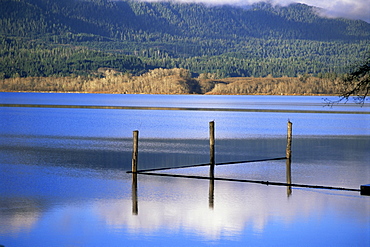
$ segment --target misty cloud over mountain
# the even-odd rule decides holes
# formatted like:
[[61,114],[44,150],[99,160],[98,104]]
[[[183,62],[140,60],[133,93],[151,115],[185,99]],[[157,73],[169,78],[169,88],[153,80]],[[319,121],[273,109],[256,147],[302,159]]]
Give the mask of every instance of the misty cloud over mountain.
[[[250,5],[255,3],[264,2],[268,2],[274,5],[286,6],[293,3],[300,3],[310,5],[318,8],[318,13],[323,16],[335,18],[340,17],[351,19],[360,19],[370,23],[370,5],[368,0],[333,0],[329,1],[317,0],[269,0],[265,1],[257,0],[173,0],[176,2],[207,3],[205,4],[218,5],[228,4],[235,5]],[[164,0],[142,0],[144,1],[155,2]]]

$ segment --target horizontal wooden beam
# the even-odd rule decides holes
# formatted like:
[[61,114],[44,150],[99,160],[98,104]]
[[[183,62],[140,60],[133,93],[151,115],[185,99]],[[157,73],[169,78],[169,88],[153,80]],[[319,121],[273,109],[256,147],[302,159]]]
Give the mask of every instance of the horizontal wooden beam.
[[[151,169],[139,170],[136,172],[147,172],[158,171],[175,169],[188,168],[197,167],[208,166],[211,164],[209,163],[205,163],[203,164],[187,165],[174,167],[170,167],[164,168],[166,167],[160,168],[155,168]],[[266,161],[283,160],[287,158],[285,157],[279,157],[281,158],[276,158],[262,159],[254,160],[238,161],[230,162],[216,163],[215,165],[217,166],[222,165],[241,164],[245,163],[262,162]],[[132,173],[132,171],[127,171],[127,173]]]

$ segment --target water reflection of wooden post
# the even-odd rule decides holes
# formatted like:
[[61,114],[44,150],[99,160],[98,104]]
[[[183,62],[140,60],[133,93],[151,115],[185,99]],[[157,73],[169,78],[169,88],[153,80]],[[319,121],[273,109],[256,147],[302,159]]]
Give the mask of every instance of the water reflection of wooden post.
[[214,176],[215,157],[215,134],[214,125],[214,121],[212,121],[209,123],[210,139],[210,177],[213,178]]
[[[292,140],[292,121],[291,123],[288,119],[287,135],[287,139],[286,156],[286,176],[287,184],[291,184],[291,158],[292,150],[291,152]],[[288,186],[287,189],[287,195],[290,196],[292,192],[291,187],[292,186]]]
[[139,131],[133,131],[133,143],[132,162],[132,214],[134,215],[138,215],[138,208],[137,189],[137,173],[138,153],[138,141]]
[[137,187],[137,173],[132,173],[132,214],[134,215],[138,215],[138,204]]
[[209,188],[209,208],[212,209],[214,208],[214,178],[211,177],[210,179]]

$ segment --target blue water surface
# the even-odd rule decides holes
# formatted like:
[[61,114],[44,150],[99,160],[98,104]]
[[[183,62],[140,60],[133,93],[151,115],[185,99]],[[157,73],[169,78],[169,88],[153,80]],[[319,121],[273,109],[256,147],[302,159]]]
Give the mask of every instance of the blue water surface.
[[[0,245],[9,246],[370,246],[370,197],[359,195],[360,185],[370,183],[370,147],[369,105],[360,106],[350,102],[329,108],[321,97],[281,96],[130,95],[20,93],[0,93]],[[132,137],[133,130],[139,130],[139,169],[209,163],[209,121],[216,121],[216,162],[285,157],[287,124],[288,118],[293,124],[293,131],[291,175],[293,183],[352,189],[356,191],[318,189],[223,181],[214,181],[185,178],[153,176],[138,174],[136,183],[131,174],[125,173],[131,169]],[[286,160],[216,166],[215,177],[261,181],[286,182]],[[208,176],[210,168],[205,167],[166,170],[159,173]],[[137,108],[85,108],[79,106],[133,106]],[[145,107],[163,107],[154,110]]]

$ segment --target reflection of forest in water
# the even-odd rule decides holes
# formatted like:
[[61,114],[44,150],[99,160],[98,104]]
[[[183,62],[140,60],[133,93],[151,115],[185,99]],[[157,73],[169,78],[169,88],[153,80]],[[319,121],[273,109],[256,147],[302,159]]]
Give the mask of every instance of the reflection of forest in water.
[[[35,164],[47,166],[57,166],[96,169],[109,169],[126,171],[131,169],[132,140],[127,138],[90,138],[66,137],[4,136],[2,142],[3,162],[9,164]],[[351,174],[368,169],[365,165],[368,161],[367,148],[370,144],[370,138],[366,136],[338,136],[332,137],[328,136],[306,137],[293,136],[292,155],[293,163],[298,165],[305,164],[317,166],[335,166],[340,168],[351,167]],[[173,167],[184,165],[200,164],[209,162],[209,140],[195,139],[150,139],[140,138],[139,143],[139,169],[144,169],[162,167]],[[276,138],[229,139],[216,139],[216,163],[233,161],[285,157],[286,137]],[[248,168],[254,164],[247,164]]]

